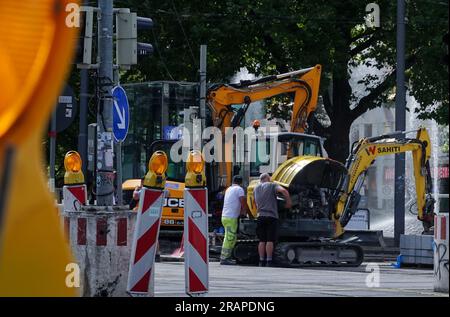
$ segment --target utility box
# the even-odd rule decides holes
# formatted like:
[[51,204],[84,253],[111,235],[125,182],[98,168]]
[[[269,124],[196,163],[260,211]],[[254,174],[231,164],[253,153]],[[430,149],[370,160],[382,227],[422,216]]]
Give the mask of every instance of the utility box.
[[88,135],[87,154],[87,158],[88,162],[87,167],[88,171],[93,172],[95,171],[97,144],[97,124],[89,124],[88,127]]

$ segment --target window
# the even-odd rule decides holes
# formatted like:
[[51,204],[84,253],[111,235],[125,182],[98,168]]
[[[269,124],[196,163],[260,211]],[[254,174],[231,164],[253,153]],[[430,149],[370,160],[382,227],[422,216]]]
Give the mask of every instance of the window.
[[304,147],[304,151],[303,155],[318,156],[320,156],[320,153],[319,148],[317,142],[308,140],[305,140]]
[[[258,176],[260,173],[260,167],[263,166],[268,166],[270,163],[270,139],[262,140],[258,140],[258,138],[255,142],[255,148],[254,146],[255,152],[255,161],[250,162],[250,175],[253,176]],[[262,156],[269,156],[269,160],[265,161],[262,160],[266,158],[267,157],[261,157],[260,154],[262,154]],[[253,152],[253,148],[252,146],[252,150]],[[264,149],[265,146],[265,151]]]

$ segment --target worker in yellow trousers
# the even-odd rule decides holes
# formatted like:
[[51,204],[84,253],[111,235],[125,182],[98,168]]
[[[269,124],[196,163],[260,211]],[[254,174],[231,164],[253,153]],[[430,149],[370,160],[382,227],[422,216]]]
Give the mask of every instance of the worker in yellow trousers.
[[232,259],[232,252],[236,242],[237,238],[238,220],[240,216],[248,214],[251,216],[245,197],[245,193],[242,187],[242,176],[236,175],[233,179],[233,184],[225,191],[224,202],[221,221],[225,231],[220,260],[220,264],[225,265],[231,265],[236,263]]

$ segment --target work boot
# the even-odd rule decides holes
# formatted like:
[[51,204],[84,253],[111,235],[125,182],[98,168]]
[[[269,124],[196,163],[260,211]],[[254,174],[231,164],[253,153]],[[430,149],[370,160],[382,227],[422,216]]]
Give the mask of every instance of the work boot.
[[221,265],[236,265],[236,262],[234,260],[230,259],[222,259],[220,262]]

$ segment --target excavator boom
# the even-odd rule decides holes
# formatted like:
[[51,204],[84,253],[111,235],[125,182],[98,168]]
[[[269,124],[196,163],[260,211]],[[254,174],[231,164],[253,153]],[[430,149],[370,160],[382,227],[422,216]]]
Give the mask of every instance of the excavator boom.
[[365,175],[368,169],[377,157],[407,152],[412,152],[416,189],[418,213],[418,219],[423,222],[426,231],[432,226],[434,200],[431,196],[431,180],[429,162],[431,154],[431,145],[428,133],[425,128],[420,128],[417,132],[415,138],[399,137],[397,133],[370,138],[365,138],[354,144],[352,151],[346,162],[346,166],[348,170],[348,176],[339,190],[341,193],[337,202],[334,217],[340,221],[337,224],[337,235],[343,232],[343,228],[348,222],[356,210],[359,200],[359,191],[364,181]]
[[[270,76],[248,81],[243,81],[237,84],[218,85],[211,88],[207,94],[207,101],[212,113],[213,125],[220,128],[224,137],[226,128],[235,128],[240,124],[250,104],[254,102],[266,99],[271,97],[288,93],[295,93],[291,119],[291,132],[297,132],[302,133],[306,131],[308,127],[307,121],[309,117],[316,109],[318,97],[321,72],[321,64],[316,66],[283,74]],[[219,173],[222,180],[222,186],[229,186],[231,183],[232,171],[231,162],[221,163]],[[232,109],[232,105],[237,105],[242,103],[244,106],[236,112]]]

